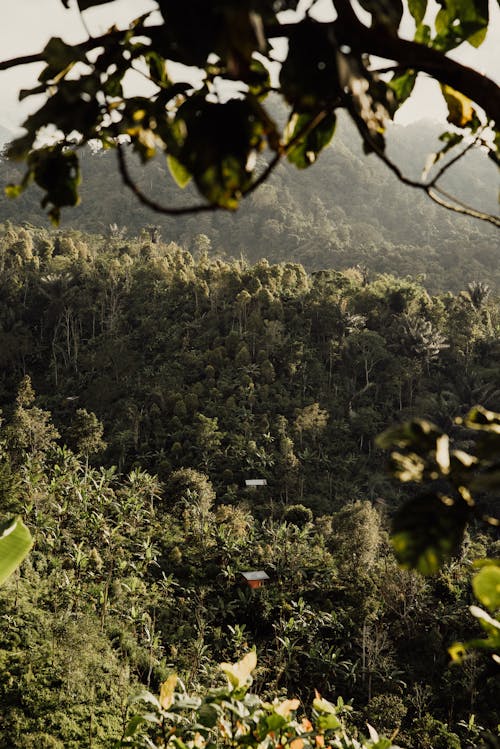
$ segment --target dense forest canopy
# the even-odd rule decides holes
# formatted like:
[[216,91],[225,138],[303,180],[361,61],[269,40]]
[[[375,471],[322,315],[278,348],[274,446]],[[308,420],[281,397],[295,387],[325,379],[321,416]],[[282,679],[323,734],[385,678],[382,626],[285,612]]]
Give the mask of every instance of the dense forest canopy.
[[[479,207],[469,207],[449,193],[442,179],[450,167],[476,146],[498,163],[499,88],[493,81],[448,55],[463,43],[479,48],[489,25],[488,0],[443,0],[435,14],[425,1],[360,2],[364,15],[360,18],[349,0],[332,0],[317,19],[314,1],[299,8],[298,1],[247,0],[243,3],[158,0],[156,11],[147,11],[123,30],[114,27],[98,37],[73,46],[53,37],[42,52],[1,62],[0,70],[38,61],[45,64],[35,87],[20,95],[46,94],[46,101],[24,123],[26,133],[10,145],[9,154],[28,163],[22,181],[7,188],[14,197],[34,181],[45,191],[42,203],[54,221],[59,221],[61,207],[78,204],[80,176],[77,148],[91,141],[116,150],[121,177],[139,200],[161,214],[174,215],[211,211],[215,206],[235,210],[244,196],[253,193],[285,158],[301,170],[311,166],[334,135],[339,111],[345,111],[360,133],[366,153],[375,153],[401,181],[420,190],[437,203],[500,225],[500,220]],[[407,175],[387,154],[384,128],[411,93],[420,73],[439,81],[453,129],[442,136],[442,143],[421,180]],[[184,206],[168,205],[140,186],[127,165],[125,141],[130,141],[144,163],[159,153],[166,155],[170,171],[182,188],[191,178],[205,201]],[[124,82],[131,70],[138,70],[150,81],[149,95],[130,95]],[[276,121],[265,100],[272,90],[288,106],[284,124]],[[276,40],[286,40],[286,51],[276,80]],[[405,10],[414,27],[414,40],[403,38],[402,21]],[[48,125],[55,129],[55,142],[49,146],[37,137]],[[79,11],[106,4],[110,0],[79,0]],[[184,67],[180,81],[170,77],[173,63]],[[189,71],[197,73],[201,82],[195,85]],[[440,160],[447,153],[453,154],[448,163]]]
[[[444,212],[424,196],[403,185],[380,162],[364,156],[358,134],[345,118],[339,117],[334,148],[327,149],[314,166],[297,179],[293,165],[281,165],[263,186],[245,201],[237,213],[217,212],[191,216],[170,217],[153,214],[124,187],[114,166],[114,155],[110,152],[82,152],[80,157],[83,176],[81,205],[64,213],[62,225],[110,237],[114,234],[127,241],[147,227],[162,237],[194,251],[205,249],[212,255],[247,259],[250,263],[266,257],[271,262],[291,261],[303,264],[309,272],[334,267],[341,270],[358,265],[372,272],[419,276],[424,286],[432,293],[448,289],[457,293],[471,281],[487,282],[493,290],[500,288],[496,230],[486,223]],[[477,199],[486,210],[495,211],[497,171],[493,163],[474,152],[467,155],[447,177],[446,187],[466,202]],[[424,165],[427,151],[439,145],[440,125],[424,122],[404,127],[393,127],[387,132],[388,150],[397,159],[404,159],[408,171],[416,176]],[[165,178],[162,161],[159,157],[145,166],[132,158],[130,167],[139,185],[177,205],[183,200],[173,180]],[[37,225],[43,220],[39,205],[42,193],[33,189],[12,201],[0,195],[0,220]],[[0,180],[4,183],[21,180],[22,170],[5,159],[0,159]],[[409,154],[406,146],[410,139],[413,145]]]
[[[260,654],[253,687],[266,699],[289,693],[309,705],[316,689],[335,701],[340,694],[353,702],[338,713],[352,732],[363,731],[366,719],[411,749],[439,746],[476,749],[486,728],[493,731],[499,720],[494,664],[487,654],[472,653],[461,667],[448,665],[447,647],[474,637],[477,629],[468,611],[471,560],[479,556],[499,557],[493,530],[472,523],[457,557],[431,579],[398,568],[387,541],[387,519],[417,487],[391,483],[373,438],[391,421],[426,415],[452,434],[459,449],[470,451],[471,434],[453,421],[479,400],[500,411],[499,297],[484,283],[468,282],[460,293],[431,296],[418,281],[382,274],[366,278],[358,268],[307,273],[300,264],[234,261],[211,257],[200,247],[196,258],[177,244],[152,239],[149,231],[131,239],[3,225],[1,236],[1,498],[3,512],[23,514],[36,542],[20,574],[1,589],[1,745],[4,749],[105,747],[122,736],[137,703],[127,701],[143,686],[157,693],[174,669],[189,689],[199,693],[220,680],[218,662],[237,660],[254,644]],[[270,583],[256,592],[240,586],[240,571],[266,569]],[[498,513],[498,500],[492,492],[481,492],[481,512]],[[247,478],[266,478],[265,487],[246,488]]]

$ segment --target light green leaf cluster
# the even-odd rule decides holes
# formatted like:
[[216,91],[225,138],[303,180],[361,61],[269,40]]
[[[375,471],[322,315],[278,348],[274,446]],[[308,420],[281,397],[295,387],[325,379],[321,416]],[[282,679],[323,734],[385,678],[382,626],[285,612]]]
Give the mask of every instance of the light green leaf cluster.
[[256,749],[399,749],[391,740],[380,736],[372,726],[368,725],[369,738],[358,736],[346,727],[344,716],[350,709],[340,697],[335,705],[317,693],[312,705],[311,719],[305,716],[296,717],[301,705],[298,699],[277,699],[269,703],[248,691],[258,661],[254,649],[235,664],[224,663],[219,666],[229,679],[226,687],[211,690],[199,698],[190,697],[183,692],[174,692],[178,677],[173,674],[162,684],[159,699],[150,693],[141,693],[135,701],[143,701],[148,709],[131,718],[117,747],[133,747],[137,749],[156,749],[161,746],[171,749],[214,749],[218,747],[246,747]]
[[20,518],[16,518],[7,521],[0,525],[0,586],[8,578],[21,563],[29,551],[33,543],[31,535],[28,529]]

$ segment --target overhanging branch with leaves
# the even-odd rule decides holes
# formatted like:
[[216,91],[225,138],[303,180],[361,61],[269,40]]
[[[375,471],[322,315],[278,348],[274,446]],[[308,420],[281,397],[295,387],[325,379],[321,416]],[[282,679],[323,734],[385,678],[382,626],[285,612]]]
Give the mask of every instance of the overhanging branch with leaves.
[[[447,53],[463,43],[480,46],[489,25],[487,1],[469,0],[459,4],[444,0],[431,28],[426,22],[427,0],[411,0],[406,4],[415,22],[415,40],[403,39],[399,32],[404,9],[402,0],[380,3],[364,0],[360,4],[371,16],[370,27],[358,18],[349,0],[331,0],[337,19],[326,24],[315,20],[308,14],[292,23],[283,21],[281,11],[297,9],[298,0],[248,0],[244,4],[221,0],[209,4],[196,0],[180,4],[171,0],[157,0],[162,22],[153,23],[149,12],[134,20],[126,30],[115,29],[72,46],[57,38],[51,39],[43,52],[0,62],[0,71],[34,63],[45,64],[35,87],[19,95],[46,94],[45,103],[23,123],[27,133],[10,145],[9,156],[26,161],[27,170],[20,184],[6,187],[13,198],[34,181],[45,191],[42,203],[56,223],[62,207],[78,204],[80,175],[76,149],[96,139],[105,148],[117,148],[119,169],[126,184],[145,205],[168,216],[223,208],[235,211],[241,200],[263,183],[284,157],[301,169],[311,166],[334,136],[337,110],[345,109],[358,127],[366,152],[375,152],[404,183],[423,190],[440,205],[500,225],[499,219],[450,196],[433,179],[409,180],[386,156],[384,128],[411,94],[419,73],[434,78],[440,85],[454,131],[443,136],[444,145],[434,161],[446,156],[438,178],[474,146],[499,163],[500,89],[494,81],[450,58]],[[192,180],[205,203],[177,208],[143,194],[130,174],[125,158],[125,139],[145,164],[158,153],[165,153],[170,171],[181,188]],[[128,96],[124,82],[126,74],[134,70],[146,76],[155,89],[151,96]],[[288,108],[288,122],[280,128],[264,105],[270,90],[277,91]],[[270,81],[274,62],[271,44],[279,38],[288,39],[288,51],[280,69],[278,86]],[[200,85],[171,79],[172,62],[203,74]],[[60,137],[55,145],[38,147],[40,133],[47,125],[55,128]],[[389,61],[395,70],[380,76],[370,55]],[[111,0],[79,0],[80,12]],[[267,153],[267,166],[257,169],[256,154]]]

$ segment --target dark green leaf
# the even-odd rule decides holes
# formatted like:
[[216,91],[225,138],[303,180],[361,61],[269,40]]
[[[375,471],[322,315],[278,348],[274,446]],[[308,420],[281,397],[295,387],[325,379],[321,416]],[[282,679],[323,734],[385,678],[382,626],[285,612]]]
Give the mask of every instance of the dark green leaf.
[[78,187],[80,183],[80,174],[78,158],[73,151],[64,151],[60,146],[43,148],[33,152],[28,159],[28,164],[32,171],[34,180],[46,193],[42,201],[42,207],[49,206],[49,216],[54,223],[58,223],[60,215],[60,208],[64,206],[73,206],[79,203]]
[[437,439],[444,433],[440,429],[430,422],[418,419],[417,419],[393,426],[386,430],[376,438],[376,442],[377,446],[383,449],[389,449],[394,446],[401,448],[411,448],[415,450],[424,451],[435,449]]
[[396,34],[399,27],[403,13],[403,5],[402,0],[359,0],[361,6],[372,15],[372,22],[373,26],[381,26]]
[[280,72],[280,84],[286,100],[299,112],[318,111],[325,105],[334,102],[341,92],[337,72],[337,50],[334,38],[328,25],[319,23],[308,18],[296,25],[290,36],[288,53]]
[[287,159],[299,168],[303,169],[315,162],[321,150],[325,148],[329,143],[334,135],[336,123],[336,116],[333,112],[322,117],[318,124],[309,129],[310,124],[313,123],[316,117],[307,113],[302,114],[294,114],[290,120],[285,136],[288,142],[292,141],[303,133],[302,137],[299,137],[297,143],[288,152]]
[[395,76],[389,83],[390,88],[394,91],[398,103],[401,104],[411,95],[417,78],[417,73],[412,70],[403,75]]
[[427,7],[427,0],[408,0],[408,8],[415,21],[417,27],[422,23]]
[[424,575],[432,575],[459,550],[468,518],[470,514],[470,508],[460,499],[454,500],[439,494],[427,493],[410,500],[399,509],[394,518],[391,539],[397,559],[403,567],[416,569]]
[[254,107],[249,100],[230,100],[223,104],[208,103],[201,95],[190,99],[179,109],[174,123],[173,136],[176,141],[170,150],[175,159],[192,175],[200,192],[212,203],[228,209],[236,209],[244,191],[250,186],[256,153],[260,150],[274,125],[269,119],[262,120],[257,102]]
[[218,711],[214,706],[210,704],[205,703],[200,706],[197,714],[198,722],[202,725],[208,728],[212,728],[216,725],[218,716]]
[[440,9],[436,16],[435,25],[437,34],[432,44],[439,49],[446,50],[452,49],[465,41],[469,42],[472,46],[479,47],[485,38],[489,19],[488,0],[455,0],[454,2],[450,2]]
[[61,39],[57,37],[53,37],[49,41],[43,51],[43,56],[48,66],[43,70],[38,79],[43,83],[54,80],[60,75],[64,73],[77,62],[82,60],[83,58],[76,47],[67,44]]
[[125,739],[134,736],[137,731],[138,727],[145,722],[142,715],[135,715],[128,723],[125,731],[123,735]]

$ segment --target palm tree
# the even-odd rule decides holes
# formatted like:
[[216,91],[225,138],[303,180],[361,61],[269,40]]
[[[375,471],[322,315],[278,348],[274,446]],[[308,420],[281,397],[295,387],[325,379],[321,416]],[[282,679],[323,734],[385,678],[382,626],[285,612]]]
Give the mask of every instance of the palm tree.
[[491,290],[488,284],[478,281],[473,281],[467,285],[468,294],[473,306],[478,312],[484,305],[490,296]]

